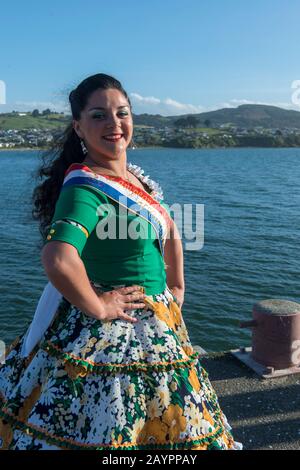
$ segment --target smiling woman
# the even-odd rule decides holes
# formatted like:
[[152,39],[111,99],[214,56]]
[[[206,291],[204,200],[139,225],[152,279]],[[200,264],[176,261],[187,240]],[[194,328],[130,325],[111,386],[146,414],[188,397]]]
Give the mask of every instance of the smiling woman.
[[[77,450],[125,450],[160,449],[223,450],[240,449],[241,445],[235,442],[214,390],[196,352],[192,347],[182,314],[184,293],[183,249],[160,186],[144,175],[141,168],[127,161],[126,151],[132,141],[133,125],[130,100],[119,81],[103,73],[85,79],[69,96],[72,114],[72,121],[63,138],[50,153],[51,161],[40,169],[39,175],[48,177],[33,191],[34,217],[39,221],[43,244],[42,262],[49,280],[39,301],[31,324],[26,332],[14,341],[6,351],[5,363],[0,367],[0,448],[14,450],[72,449]],[[118,229],[113,236],[101,229],[108,222]],[[117,222],[125,223],[126,229],[139,226],[139,230],[127,230],[124,237]]]
[[[80,119],[73,119],[73,126],[77,135],[83,140],[88,156],[88,161],[93,164],[98,164],[100,168],[106,167],[107,170],[117,173],[117,171],[121,172],[120,176],[126,176],[125,159],[125,150],[128,146],[132,138],[133,130],[133,123],[129,103],[118,89],[106,89],[108,90],[97,89],[90,95],[86,108],[80,113]],[[103,155],[106,155],[107,159],[103,159]],[[103,107],[98,105],[103,103]]]

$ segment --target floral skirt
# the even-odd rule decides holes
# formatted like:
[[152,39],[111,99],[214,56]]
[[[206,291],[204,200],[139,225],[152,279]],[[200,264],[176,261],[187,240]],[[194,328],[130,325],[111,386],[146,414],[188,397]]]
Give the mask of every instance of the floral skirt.
[[[104,322],[91,318],[62,297],[52,322],[28,357],[22,357],[21,352],[25,334],[17,338],[7,349],[5,362],[0,367],[0,449],[19,450],[148,450],[152,449],[229,450],[241,449],[242,445],[234,441],[226,417],[220,408],[216,394],[199,359],[199,354],[193,350],[181,312],[175,297],[167,287],[161,294],[146,296],[144,308],[127,311],[140,320],[134,324],[120,319]],[[108,290],[106,286],[98,286],[99,291]]]

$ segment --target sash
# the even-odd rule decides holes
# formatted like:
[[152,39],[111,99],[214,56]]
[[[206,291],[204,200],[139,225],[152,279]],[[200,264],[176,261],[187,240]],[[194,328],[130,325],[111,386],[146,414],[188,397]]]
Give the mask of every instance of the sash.
[[81,185],[91,186],[96,190],[104,194],[109,198],[117,202],[128,210],[148,221],[154,229],[158,239],[160,250],[163,257],[164,254],[164,247],[166,240],[171,219],[166,209],[149,194],[144,190],[120,177],[105,175],[100,175],[95,173],[88,167],[83,164],[75,163],[70,165],[65,174],[62,189],[74,185]]

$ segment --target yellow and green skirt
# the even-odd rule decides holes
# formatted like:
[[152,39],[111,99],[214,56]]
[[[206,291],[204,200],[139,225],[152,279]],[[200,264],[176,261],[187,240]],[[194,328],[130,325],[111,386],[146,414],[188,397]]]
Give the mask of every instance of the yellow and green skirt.
[[158,449],[191,450],[231,450],[240,449],[242,445],[234,441],[226,418],[219,405],[217,396],[199,359],[199,354],[193,350],[179,305],[168,286],[162,293],[146,296],[146,307],[129,311],[140,320],[133,324],[120,319],[104,322],[91,318],[62,297],[52,322],[28,357],[23,357],[21,352],[25,334],[19,337],[7,348],[5,361],[0,367],[0,450],[154,450]]

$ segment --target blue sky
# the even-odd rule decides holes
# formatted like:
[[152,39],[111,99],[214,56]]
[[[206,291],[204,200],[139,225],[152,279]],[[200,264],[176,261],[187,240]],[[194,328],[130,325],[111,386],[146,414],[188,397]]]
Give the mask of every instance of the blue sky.
[[10,0],[0,6],[0,45],[0,79],[6,85],[6,104],[0,104],[0,111],[43,109],[50,107],[55,110],[69,112],[67,97],[71,89],[89,75],[100,72],[112,75],[121,81],[131,99],[135,114],[146,113],[173,115],[201,112],[226,107],[234,107],[244,103],[265,103],[292,109],[300,110],[300,105],[292,102],[292,82],[300,79],[299,56],[300,32],[299,24],[300,12],[300,0],[253,0],[249,3],[244,0],[132,0],[67,0],[23,1]]

